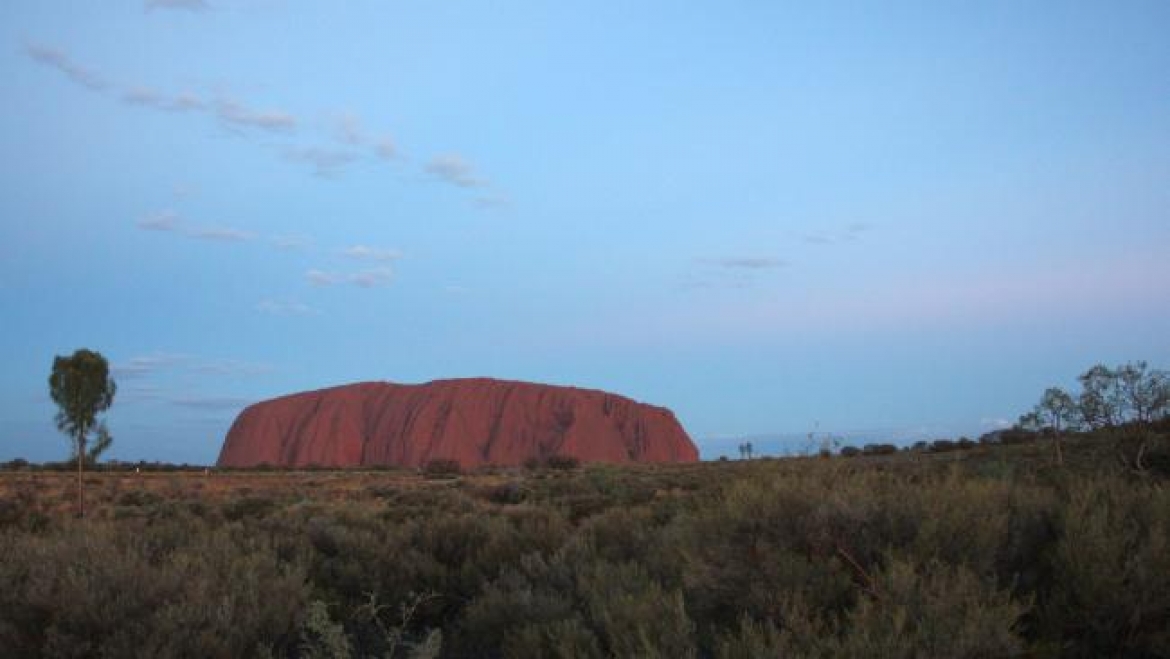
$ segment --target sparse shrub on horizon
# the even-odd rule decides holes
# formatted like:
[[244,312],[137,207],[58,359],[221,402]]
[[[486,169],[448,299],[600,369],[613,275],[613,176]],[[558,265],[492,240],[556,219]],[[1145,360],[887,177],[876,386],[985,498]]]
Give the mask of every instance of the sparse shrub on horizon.
[[551,469],[563,471],[577,469],[581,464],[581,460],[573,456],[561,454],[554,454],[547,457],[544,464]]
[[429,478],[452,478],[461,475],[463,472],[461,465],[457,460],[444,458],[438,458],[427,461],[422,470],[422,473]]

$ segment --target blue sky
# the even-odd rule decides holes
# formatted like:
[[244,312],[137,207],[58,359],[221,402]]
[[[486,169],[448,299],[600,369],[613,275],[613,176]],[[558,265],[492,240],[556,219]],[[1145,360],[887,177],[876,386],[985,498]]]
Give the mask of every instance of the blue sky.
[[0,458],[56,459],[67,454],[67,440],[54,430],[46,382],[53,357],[85,345],[113,362],[120,391],[109,416],[116,459],[212,462],[233,416],[249,401],[352,381],[488,376],[603,388],[673,409],[708,457],[733,451],[741,437],[800,435],[814,428],[860,439],[903,439],[980,433],[1019,416],[1049,384],[1070,384],[1089,364],[1140,359],[1170,367],[1170,7],[1166,2],[556,3],[295,2],[278,0],[165,0],[88,3],[36,1],[6,3],[0,13],[0,333]]

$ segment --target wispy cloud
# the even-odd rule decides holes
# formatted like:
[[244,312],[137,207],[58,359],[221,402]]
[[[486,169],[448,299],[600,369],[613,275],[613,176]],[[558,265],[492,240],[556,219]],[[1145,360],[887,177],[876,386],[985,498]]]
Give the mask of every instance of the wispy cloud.
[[473,166],[458,154],[443,154],[433,157],[425,166],[425,172],[437,179],[456,186],[468,188],[485,186],[487,182],[478,175]]
[[729,269],[750,270],[762,270],[780,268],[786,266],[786,262],[778,258],[762,256],[731,256],[717,258],[703,259],[699,260],[705,264]]
[[507,208],[511,206],[511,199],[505,195],[499,195],[494,194],[478,196],[471,202],[478,208],[484,210],[497,210]]
[[171,232],[194,239],[218,242],[240,242],[252,240],[256,237],[255,233],[235,228],[227,227],[192,225],[184,221],[178,213],[172,210],[163,210],[148,215],[136,222],[136,226],[140,229],[150,231]]
[[398,158],[399,152],[396,142],[391,138],[387,136],[378,139],[374,145],[375,152],[378,157],[384,160],[390,160]]
[[[295,113],[282,109],[258,109],[241,99],[229,95],[206,96],[190,91],[171,93],[140,85],[115,85],[98,72],[73,60],[62,50],[36,44],[25,47],[26,54],[34,61],[58,71],[74,82],[96,92],[110,92],[124,104],[169,113],[199,113],[216,121],[224,128],[243,135],[261,132],[278,135],[301,134],[302,122]],[[263,145],[275,150],[279,157],[289,162],[310,164],[315,175],[326,177],[338,175],[350,164],[365,159],[391,161],[403,159],[401,149],[395,139],[385,132],[368,129],[356,114],[347,113],[322,126],[310,124],[305,132],[317,144],[299,145]],[[487,188],[491,183],[460,155],[448,153],[434,156],[422,166],[422,172],[434,179],[462,188]],[[203,0],[146,0],[146,10],[161,9],[204,11],[210,6]],[[499,195],[478,197],[474,203],[479,208],[498,208],[508,204],[507,198]],[[331,140],[335,147],[325,146]]]
[[103,91],[110,87],[110,83],[103,78],[99,73],[77,63],[60,50],[45,46],[33,44],[26,46],[25,52],[31,58],[40,64],[56,69],[74,82],[95,91]]
[[336,140],[344,144],[352,146],[360,146],[365,144],[367,140],[361,120],[356,115],[350,114],[344,114],[335,123],[333,130],[333,135]]
[[186,233],[189,237],[202,240],[221,242],[240,242],[252,240],[257,236],[254,233],[238,229],[227,227],[201,227],[189,229]]
[[139,220],[136,224],[140,229],[152,231],[178,231],[182,221],[176,212],[169,210],[163,210],[151,214]]
[[166,112],[197,112],[207,110],[207,103],[197,95],[191,92],[185,92],[175,95],[170,95],[147,88],[133,88],[123,92],[120,99],[127,104],[145,107]]
[[315,175],[323,177],[331,177],[336,175],[346,166],[358,160],[358,155],[350,151],[318,147],[290,147],[282,150],[282,155],[285,160],[292,162],[303,163],[311,165]]
[[158,352],[145,355],[132,357],[124,362],[115,362],[111,369],[112,375],[117,379],[131,379],[145,377],[166,369],[172,368],[190,358],[187,354]]
[[786,267],[787,263],[781,259],[769,256],[748,255],[699,258],[694,260],[696,267],[686,274],[680,287],[686,290],[718,288],[746,289],[754,285],[758,277],[765,272]]
[[317,310],[304,303],[294,299],[264,299],[256,305],[256,311],[265,314],[279,316],[299,316],[316,315],[320,313]]
[[218,119],[224,124],[230,127],[243,128],[255,128],[268,131],[289,132],[296,129],[298,122],[295,116],[288,112],[277,110],[254,110],[236,99],[228,98],[220,98],[216,104],[215,113]]
[[285,234],[271,237],[271,244],[278,249],[289,251],[303,249],[311,245],[313,241],[311,237],[303,234]]
[[856,240],[863,234],[871,230],[873,226],[867,223],[853,223],[841,229],[820,229],[806,232],[799,234],[800,239],[807,243],[828,245],[849,242]]
[[377,248],[359,244],[347,248],[341,251],[342,255],[352,259],[379,262],[389,262],[399,259],[402,255],[400,251],[395,249],[381,248]]
[[251,376],[269,373],[273,371],[272,365],[235,359],[216,358],[212,359],[196,359],[187,364],[192,371],[202,373],[229,376]]
[[232,411],[242,409],[256,401],[251,398],[216,396],[194,395],[189,394],[169,397],[168,402],[178,406],[197,409],[215,411]]
[[145,0],[144,7],[148,12],[157,9],[162,9],[183,10],[195,12],[200,12],[205,11],[211,7],[205,0]]
[[[219,358],[206,358],[184,353],[155,352],[144,355],[135,356],[123,361],[116,361],[111,368],[114,379],[132,379],[148,377],[169,371],[233,377],[244,377],[265,374],[273,371],[272,365],[235,359]],[[149,385],[137,385],[141,388],[149,388]]]
[[393,271],[388,267],[377,267],[360,271],[343,273],[313,269],[306,272],[306,278],[310,284],[319,287],[325,287],[348,284],[364,288],[373,288],[387,285],[392,281]]
[[345,113],[336,118],[330,126],[330,135],[336,142],[351,148],[369,148],[376,157],[383,160],[393,160],[399,157],[399,150],[395,141],[389,135],[381,135],[375,136],[368,131],[360,117],[352,113]]

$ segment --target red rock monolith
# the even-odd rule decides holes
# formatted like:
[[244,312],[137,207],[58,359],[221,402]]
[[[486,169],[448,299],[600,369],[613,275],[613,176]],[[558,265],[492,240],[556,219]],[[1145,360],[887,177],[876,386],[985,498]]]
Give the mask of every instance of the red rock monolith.
[[671,411],[602,391],[540,384],[476,378],[435,381],[419,385],[367,382],[295,394],[257,403],[242,411],[227,434],[217,464],[230,467],[250,467],[260,465],[345,467],[383,465],[419,467],[434,459],[454,459],[466,468],[482,465],[520,465],[530,458],[542,459],[551,455],[573,456],[584,462],[694,462],[699,452]]

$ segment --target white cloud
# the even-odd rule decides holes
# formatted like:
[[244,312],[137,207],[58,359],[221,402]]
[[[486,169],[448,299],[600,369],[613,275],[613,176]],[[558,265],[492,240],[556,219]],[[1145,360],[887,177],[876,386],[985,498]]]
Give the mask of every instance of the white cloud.
[[395,159],[400,155],[395,141],[390,136],[384,136],[375,142],[375,151],[378,157],[387,160]]
[[324,271],[313,269],[306,272],[306,278],[313,286],[324,287],[347,284],[365,288],[371,288],[383,286],[389,284],[394,276],[391,268],[383,266],[354,272],[343,273]]
[[747,270],[758,270],[779,268],[785,266],[786,262],[780,259],[771,257],[753,256],[733,256],[710,259],[703,259],[702,262],[723,268]]
[[222,123],[233,127],[248,128],[255,128],[277,132],[287,132],[295,130],[298,122],[295,116],[287,112],[276,110],[258,111],[246,106],[238,100],[227,98],[222,98],[216,104],[215,113]]
[[28,56],[40,64],[54,68],[65,75],[74,82],[95,91],[103,91],[111,85],[98,73],[75,62],[61,51],[50,47],[32,44],[26,47],[25,51]]
[[292,251],[306,248],[312,244],[312,238],[303,234],[285,234],[271,237],[271,242],[273,246],[279,249]]
[[510,198],[504,195],[484,195],[475,198],[472,203],[479,209],[488,210],[495,210],[508,208],[511,204]]
[[782,268],[788,265],[785,261],[774,257],[753,255],[749,256],[731,256],[695,259],[698,266],[684,277],[681,287],[687,290],[721,288],[746,289],[754,285],[758,277],[766,271]]
[[327,272],[315,269],[312,269],[306,272],[306,278],[312,285],[322,287],[336,285],[344,282],[344,276],[336,273]]
[[126,103],[168,112],[196,112],[205,110],[208,105],[197,95],[190,92],[185,92],[172,96],[147,88],[136,87],[123,92],[121,99]]
[[434,157],[426,164],[425,171],[434,177],[445,182],[461,187],[482,187],[488,183],[477,175],[473,166],[458,154],[443,154]]
[[196,12],[204,11],[210,8],[209,4],[204,0],[145,0],[144,7],[147,11],[151,11],[155,9],[165,9],[184,10]]
[[124,362],[115,362],[110,370],[115,379],[121,378],[130,379],[148,376],[165,369],[171,368],[184,361],[191,358],[187,355],[176,353],[157,352],[146,355],[132,357]]
[[367,140],[361,121],[357,116],[350,114],[344,114],[336,122],[334,128],[334,138],[341,143],[352,146],[360,146],[365,144]]
[[871,230],[873,226],[867,223],[858,222],[848,225],[842,229],[819,229],[799,234],[800,238],[805,242],[813,244],[838,244],[857,240],[862,234]]
[[324,177],[329,177],[338,173],[347,165],[357,160],[358,156],[349,151],[317,147],[292,147],[282,150],[282,155],[286,161],[308,164],[312,166],[315,174]]
[[149,215],[139,220],[136,224],[140,229],[154,231],[178,231],[182,221],[176,212],[169,210],[163,210]]
[[316,315],[320,313],[317,310],[303,303],[298,300],[292,299],[283,300],[279,299],[264,299],[256,305],[256,311],[266,314],[280,316],[297,316]]
[[202,240],[225,242],[238,242],[249,241],[256,237],[254,233],[228,227],[201,227],[188,229],[186,233],[189,237]]
[[176,233],[190,238],[210,241],[227,242],[238,242],[251,240],[256,237],[254,233],[239,229],[228,227],[215,227],[191,225],[185,222],[179,214],[172,210],[163,210],[151,214],[139,220],[135,225],[140,229],[150,231],[162,231]]
[[402,255],[400,251],[395,249],[377,248],[359,244],[347,248],[342,251],[342,255],[352,259],[381,262],[389,262],[399,259]]
[[149,354],[132,357],[122,362],[115,362],[111,370],[115,378],[133,379],[155,375],[167,371],[180,371],[189,373],[224,376],[254,376],[272,372],[273,368],[267,364],[222,358],[205,358],[183,353],[155,352]]

